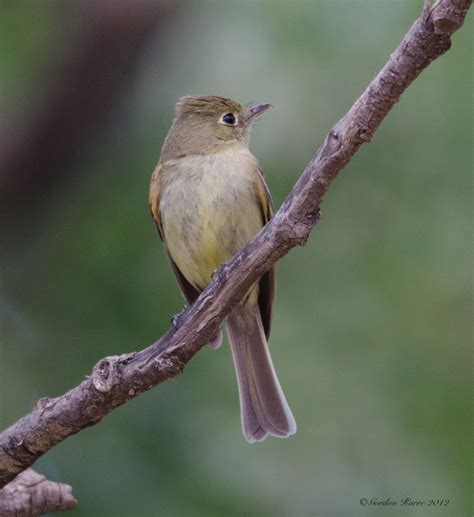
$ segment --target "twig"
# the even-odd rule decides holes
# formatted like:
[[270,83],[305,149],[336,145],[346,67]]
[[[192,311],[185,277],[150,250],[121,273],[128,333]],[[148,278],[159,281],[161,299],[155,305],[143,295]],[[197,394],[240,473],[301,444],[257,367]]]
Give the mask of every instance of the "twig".
[[319,205],[332,182],[362,144],[369,141],[381,122],[408,86],[430,62],[448,50],[451,44],[450,35],[461,27],[472,0],[440,0],[431,8],[426,2],[421,16],[413,25],[384,67],[348,112],[331,130],[280,209],[266,227],[244,248],[219,270],[216,276],[193,306],[189,307],[180,318],[180,330],[171,329],[154,344],[140,352],[104,358],[95,366],[91,377],[60,397],[40,400],[31,412],[0,434],[0,486],[10,481],[20,472],[31,465],[44,453],[64,439],[86,427],[97,423],[113,409],[152,387],[181,373],[185,365],[207,341],[219,324],[254,282],[274,263],[296,245],[304,245],[318,217]]
[[44,476],[39,474],[31,469],[30,468],[18,475],[16,479],[0,490],[0,515],[3,517],[27,517],[42,515],[46,513],[67,510],[76,507],[77,502],[72,493],[72,488],[68,485],[62,484],[47,480]]

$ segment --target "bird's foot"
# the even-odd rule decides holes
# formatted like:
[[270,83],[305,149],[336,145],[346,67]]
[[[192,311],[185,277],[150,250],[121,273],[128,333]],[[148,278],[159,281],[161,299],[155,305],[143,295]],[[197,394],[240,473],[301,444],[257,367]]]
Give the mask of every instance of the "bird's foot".
[[318,206],[315,211],[314,214],[314,223],[316,224],[321,218],[321,208]]
[[174,328],[177,330],[179,329],[181,325],[181,321],[182,317],[185,312],[187,308],[187,306],[184,306],[180,312],[176,314],[171,318],[171,322]]

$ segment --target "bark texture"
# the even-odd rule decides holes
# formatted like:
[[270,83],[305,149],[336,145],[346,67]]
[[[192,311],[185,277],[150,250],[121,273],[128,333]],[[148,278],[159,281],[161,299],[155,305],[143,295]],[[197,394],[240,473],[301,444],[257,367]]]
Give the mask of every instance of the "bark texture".
[[186,364],[212,336],[219,324],[255,281],[272,265],[296,245],[304,245],[319,216],[319,206],[331,183],[363,143],[370,141],[378,126],[409,85],[431,62],[449,49],[451,44],[450,35],[461,27],[472,0],[439,0],[432,8],[426,1],[421,16],[413,25],[386,64],[344,117],[335,124],[295,185],[285,202],[272,219],[253,240],[218,271],[212,282],[193,305],[185,310],[178,318],[178,330],[173,328],[152,345],[138,352],[104,358],[94,368],[91,376],[61,397],[40,399],[33,410],[0,434],[0,487],[9,482],[51,448],[67,437],[99,421],[116,407],[145,391],[181,373]]
[[31,469],[30,468],[18,475],[16,479],[0,490],[0,516],[5,517],[27,517],[41,515],[46,513],[67,510],[76,507],[77,503],[72,494],[72,488],[68,485],[54,482],[48,480],[43,476]]

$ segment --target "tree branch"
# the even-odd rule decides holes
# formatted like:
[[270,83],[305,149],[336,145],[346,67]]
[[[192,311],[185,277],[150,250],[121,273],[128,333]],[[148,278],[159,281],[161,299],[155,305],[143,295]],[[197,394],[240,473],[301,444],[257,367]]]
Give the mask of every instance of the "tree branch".
[[179,329],[171,329],[155,343],[140,352],[104,358],[95,366],[91,377],[59,398],[41,398],[31,412],[0,434],[0,486],[10,481],[20,472],[31,465],[43,454],[62,440],[88,426],[96,424],[113,409],[152,387],[181,373],[187,363],[204,345],[220,323],[253,283],[272,265],[296,245],[304,245],[312,228],[318,219],[319,205],[332,182],[362,144],[369,141],[381,122],[405,90],[429,63],[451,48],[450,35],[463,24],[472,0],[439,0],[432,8],[426,1],[421,18],[416,21],[386,64],[345,116],[333,127],[278,212],[259,234],[218,271],[213,280],[196,302],[179,317]]
[[48,480],[43,476],[31,469],[30,468],[18,475],[16,479],[0,490],[0,515],[3,517],[21,517],[41,515],[46,513],[67,510],[76,507],[77,503],[76,499],[72,496],[72,489],[69,485],[53,482]]

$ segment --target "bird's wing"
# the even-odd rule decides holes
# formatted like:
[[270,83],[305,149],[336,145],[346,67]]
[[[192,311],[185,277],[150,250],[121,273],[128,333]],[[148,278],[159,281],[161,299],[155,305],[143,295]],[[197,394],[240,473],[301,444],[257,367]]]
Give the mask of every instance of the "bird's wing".
[[161,183],[160,176],[162,169],[161,164],[158,164],[153,173],[150,186],[149,199],[149,205],[151,214],[156,226],[161,239],[164,243],[166,253],[179,287],[184,297],[189,304],[191,304],[196,300],[200,293],[197,289],[188,282],[173,260],[166,246],[166,241],[161,222],[160,205],[160,185]]
[[158,164],[155,169],[152,175],[150,186],[149,195],[149,206],[151,214],[156,226],[161,239],[164,240],[163,230],[161,225],[160,202],[160,191],[161,171],[162,167],[161,164]]
[[272,206],[272,200],[270,192],[266,183],[264,177],[263,171],[258,167],[257,172],[258,172],[257,179],[257,188],[258,200],[262,210],[263,221],[265,225],[270,219],[273,215]]
[[[272,308],[272,303],[275,296],[276,289],[275,274],[275,268],[272,266],[261,278],[259,284],[259,296],[258,301],[263,325],[266,336],[268,338],[271,330]],[[262,170],[258,167],[257,190],[258,200],[262,210],[263,223],[266,224],[273,216],[271,195],[265,181]]]

